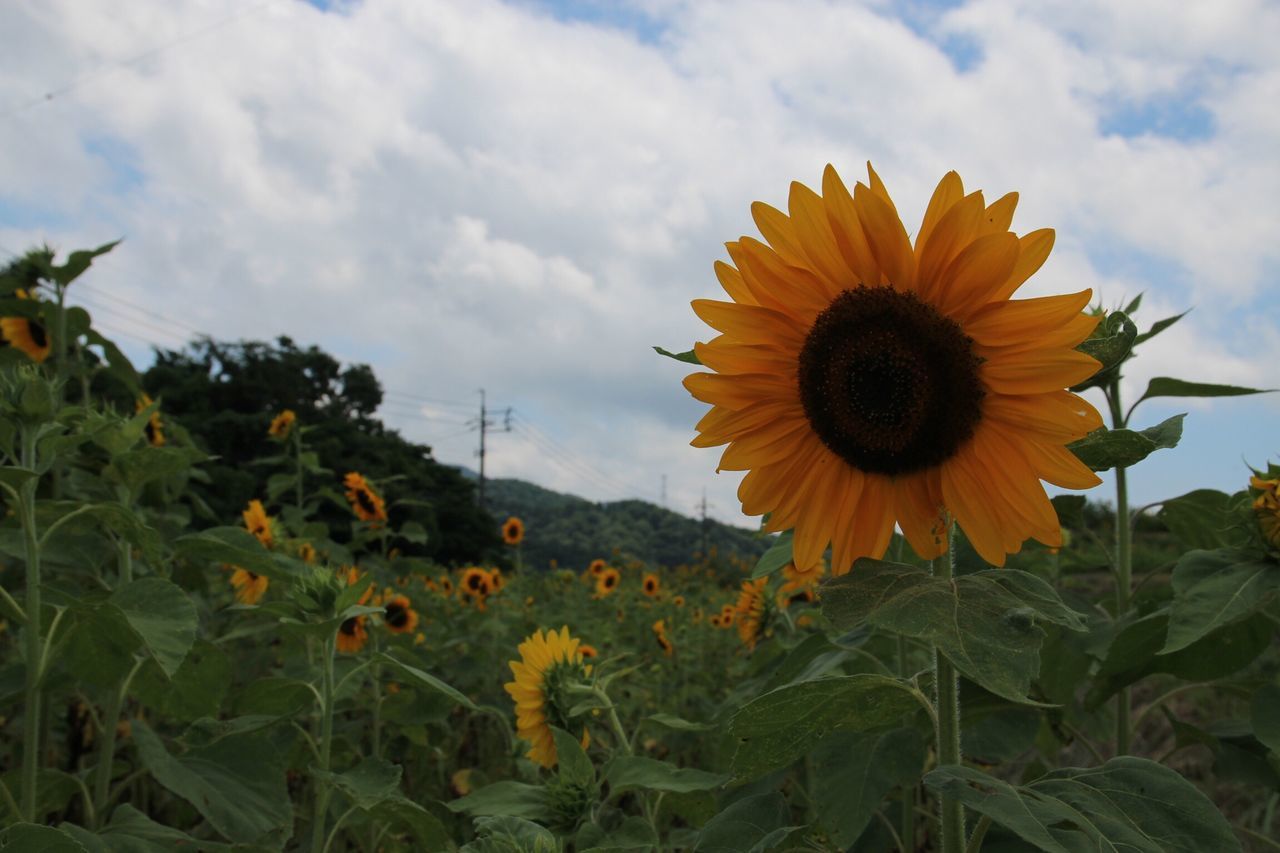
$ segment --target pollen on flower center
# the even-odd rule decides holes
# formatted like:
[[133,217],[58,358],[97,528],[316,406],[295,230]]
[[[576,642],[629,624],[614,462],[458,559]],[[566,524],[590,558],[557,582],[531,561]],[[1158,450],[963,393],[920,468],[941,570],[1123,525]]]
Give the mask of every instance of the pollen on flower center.
[[804,411],[818,437],[830,450],[860,470],[891,475],[905,474],[934,466],[952,457],[972,436],[981,418],[984,389],[978,371],[980,361],[959,325],[913,295],[887,287],[860,287],[843,291],[816,319],[799,355],[799,389]]

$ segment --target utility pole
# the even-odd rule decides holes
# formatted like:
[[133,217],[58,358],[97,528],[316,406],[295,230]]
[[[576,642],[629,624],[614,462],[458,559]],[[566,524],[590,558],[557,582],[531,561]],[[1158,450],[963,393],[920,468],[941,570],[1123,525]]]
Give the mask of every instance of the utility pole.
[[[495,427],[495,423],[488,418],[485,390],[479,388],[480,398],[480,412],[478,421],[479,435],[479,447],[478,451],[479,463],[479,479],[477,497],[479,506],[484,507],[485,503],[485,489],[486,475],[485,468],[486,446],[486,435],[488,430]],[[502,432],[511,432],[512,408],[508,406],[505,410]]]

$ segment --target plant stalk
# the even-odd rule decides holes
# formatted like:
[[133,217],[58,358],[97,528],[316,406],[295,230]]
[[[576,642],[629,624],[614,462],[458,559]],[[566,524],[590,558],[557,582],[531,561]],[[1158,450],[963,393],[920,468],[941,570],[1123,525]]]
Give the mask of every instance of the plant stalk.
[[[322,775],[330,771],[333,726],[335,636],[330,636],[325,639],[322,652],[321,723],[319,767]],[[325,840],[324,829],[331,789],[328,779],[319,774],[316,780],[316,800],[313,818],[311,851],[321,851]]]
[[[22,523],[26,562],[25,585],[25,605],[26,619],[25,632],[26,670],[24,708],[21,814],[24,821],[38,823],[41,816],[37,814],[41,718],[42,645],[41,630],[41,550],[35,527],[35,503],[38,478],[32,477],[21,485],[19,510]],[[36,451],[35,428],[28,425],[22,430],[21,466],[29,470],[36,470]]]
[[[935,648],[934,652],[937,719],[936,724],[936,738],[939,766],[962,764],[958,674],[949,660]],[[942,794],[940,798],[942,853],[962,853],[965,848],[964,812],[962,803],[954,796]],[[950,582],[954,573],[954,545],[947,554],[932,561],[933,577]],[[954,543],[954,533],[950,539]]]
[[[1127,493],[1127,469],[1118,465],[1115,469],[1116,503],[1115,618],[1118,622],[1125,617],[1129,611],[1132,582],[1132,532]],[[1126,686],[1118,692],[1116,700],[1116,755],[1124,755],[1130,752],[1132,731],[1130,687]],[[1109,386],[1107,396],[1114,429],[1120,429],[1126,426],[1121,406],[1119,382],[1115,380]]]
[[112,695],[105,715],[102,721],[97,761],[94,772],[94,792],[93,796],[94,812],[100,821],[104,819],[110,791],[111,772],[113,767],[118,723],[131,681],[144,663],[145,659],[140,657]]
[[[916,787],[913,783],[903,787],[902,796],[899,836],[901,843],[900,848],[907,853],[912,853],[915,849],[915,826],[916,820],[914,811],[916,796]],[[908,654],[909,650],[905,636],[897,635],[897,649],[899,676],[906,680],[911,677]]]

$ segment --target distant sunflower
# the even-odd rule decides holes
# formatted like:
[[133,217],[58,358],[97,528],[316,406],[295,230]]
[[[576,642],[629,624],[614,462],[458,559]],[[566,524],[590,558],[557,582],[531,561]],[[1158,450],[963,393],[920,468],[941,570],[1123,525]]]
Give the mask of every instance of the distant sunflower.
[[709,624],[713,627],[718,628],[722,628],[722,620],[721,615],[717,613],[718,614],[712,614],[708,619]]
[[439,581],[439,591],[446,597],[453,595],[454,588],[452,580],[447,575],[441,577]]
[[488,572],[478,567],[469,567],[463,571],[460,582],[460,589],[463,595],[478,599],[482,599],[488,596],[492,590],[492,581]]
[[513,516],[507,519],[502,528],[502,536],[505,544],[514,546],[520,544],[524,537],[524,525],[521,519]]
[[693,624],[700,624],[704,618],[704,612],[701,606],[695,606],[691,611],[690,617]]
[[[150,415],[144,427],[144,433],[149,444],[154,447],[162,447],[165,443],[165,437],[158,407]],[[135,412],[140,413],[155,403],[148,394],[143,393],[135,403]]]
[[501,591],[506,584],[505,578],[500,568],[494,566],[488,573],[491,590],[495,593]]
[[[345,620],[340,624],[336,636],[336,647],[338,651],[347,654],[358,653],[368,641],[367,616],[359,615]],[[354,566],[340,568],[339,573],[348,586],[353,586],[364,578],[364,573]],[[375,585],[371,584],[366,587],[357,604],[365,605],[372,599]]]
[[651,628],[655,637],[655,641],[666,657],[672,657],[674,653],[674,646],[670,639],[667,635],[665,621],[660,619],[652,624]]
[[593,646],[583,643],[579,647],[579,652],[584,659],[592,659],[598,657],[598,652]]
[[246,529],[266,548],[271,548],[275,542],[272,529],[272,520],[267,514],[262,504],[259,500],[254,499],[249,502],[247,506],[242,512],[242,518]]
[[315,563],[317,558],[317,552],[314,546],[309,542],[303,542],[298,547],[298,558],[309,564]]
[[[43,324],[38,320],[26,317],[1,317],[0,322],[0,340],[22,352],[35,361],[41,363],[47,359],[52,350],[51,341]],[[27,299],[31,298],[25,290],[19,288],[14,294],[20,299]]]
[[620,574],[617,569],[610,567],[602,571],[596,580],[595,588],[597,597],[603,598],[614,592],[618,586],[620,579]]
[[684,607],[686,602],[683,595],[677,595],[672,598],[672,603],[675,607],[680,608]]
[[769,578],[761,578],[754,581],[743,581],[738,600],[734,608],[737,628],[740,640],[750,650],[754,650],[764,626],[766,611],[765,589]]
[[412,633],[416,630],[419,620],[419,616],[412,606],[411,600],[405,595],[397,594],[384,602],[385,615],[382,620],[390,632],[403,634]]
[[607,564],[605,560],[597,558],[590,563],[588,567],[588,571],[593,576],[599,576],[604,571],[607,566]]
[[724,604],[720,613],[720,620],[719,627],[726,629],[731,628],[735,624],[736,612],[734,604]]
[[[566,625],[558,632],[537,630],[518,646],[521,659],[509,663],[514,679],[503,686],[515,703],[518,736],[530,744],[528,758],[546,768],[556,765],[557,755],[551,726],[572,731],[568,711],[578,701],[570,691],[577,684],[584,683],[588,674],[580,647],[580,639],[572,638]],[[583,728],[584,747],[588,734]]]
[[233,567],[230,583],[235,588],[235,596],[238,602],[245,605],[256,605],[262,598],[269,586],[269,579],[239,567]]
[[345,495],[358,519],[377,527],[387,521],[385,501],[370,485],[363,476],[356,472],[348,472],[344,478]]
[[649,597],[656,597],[661,592],[661,586],[659,577],[653,573],[646,573],[643,578],[642,587],[644,594]]
[[1040,481],[1078,490],[1101,482],[1065,446],[1103,424],[1095,408],[1066,389],[1093,375],[1100,364],[1076,349],[1100,319],[1083,313],[1092,292],[1013,301],[1009,297],[1046,261],[1054,239],[1048,228],[1019,237],[1008,231],[1017,198],[1011,193],[987,206],[981,193],[965,195],[959,175],[951,171],[938,183],[913,247],[888,194],[875,172],[851,194],[829,165],[819,195],[797,182],[790,187],[789,216],[760,202],[751,209],[768,245],[746,236],[727,245],[732,264],[716,263],[716,273],[732,301],[695,300],[693,310],[721,334],[694,350],[711,373],[690,374],[684,385],[694,397],[713,406],[699,423],[695,447],[726,445],[720,468],[747,471],[738,491],[745,514],[768,514],[767,531],[793,530],[796,564],[810,566],[831,546],[833,575],[846,573],[859,556],[883,556],[896,522],[919,557],[933,558],[947,552],[947,516],[954,517],[985,561],[999,566],[1031,536],[1052,547],[1061,543],[1058,519]]
[[295,424],[296,418],[296,413],[290,409],[285,409],[273,418],[268,429],[268,434],[269,438],[279,441],[284,441],[289,437]]

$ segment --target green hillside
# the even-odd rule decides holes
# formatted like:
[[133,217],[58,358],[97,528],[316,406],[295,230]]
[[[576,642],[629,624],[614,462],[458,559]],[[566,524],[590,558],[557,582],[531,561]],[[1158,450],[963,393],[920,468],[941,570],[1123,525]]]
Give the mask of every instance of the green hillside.
[[[486,504],[493,516],[501,520],[513,515],[524,520],[526,532],[522,550],[524,565],[539,569],[548,567],[553,559],[562,567],[580,569],[596,558],[633,558],[651,565],[673,566],[694,561],[702,548],[703,522],[637,499],[600,504],[514,479],[499,479],[486,481]],[[710,520],[706,522],[707,549],[728,571],[732,558],[753,561],[767,548],[767,539],[751,531]]]

